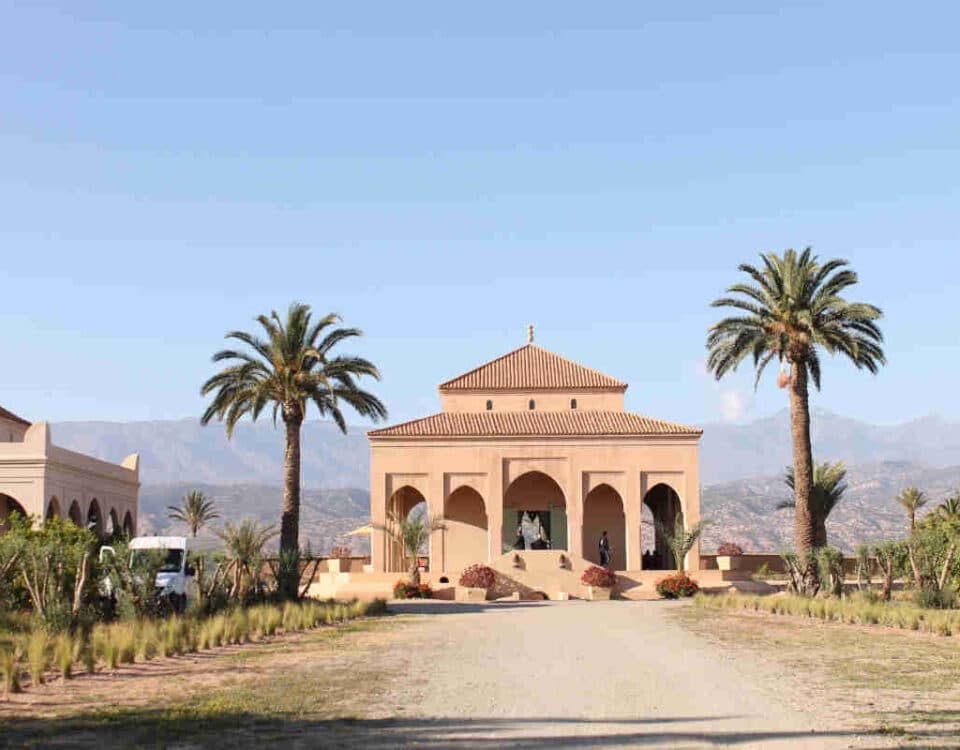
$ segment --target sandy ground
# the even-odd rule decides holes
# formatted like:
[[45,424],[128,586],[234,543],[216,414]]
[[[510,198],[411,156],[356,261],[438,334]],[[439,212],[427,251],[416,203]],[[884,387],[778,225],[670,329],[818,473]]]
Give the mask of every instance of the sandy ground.
[[439,746],[548,748],[561,747],[682,747],[845,748],[858,745],[861,738],[850,726],[825,726],[823,716],[801,711],[802,695],[784,687],[790,682],[772,666],[740,654],[734,657],[719,647],[685,631],[670,615],[671,604],[640,602],[573,602],[488,609],[479,613],[457,614],[457,608],[431,603],[410,611],[451,612],[429,619],[408,633],[407,647],[419,652],[427,677],[410,686],[417,717],[440,722],[429,739]]
[[[244,748],[264,747],[459,750],[670,747],[807,748],[890,747],[894,740],[860,734],[842,710],[825,712],[822,697],[803,677],[789,674],[773,660],[738,648],[735,653],[683,627],[675,605],[659,602],[499,603],[479,606],[426,602],[397,604],[400,615],[339,636],[320,633],[283,637],[275,641],[130,667],[42,687],[0,705],[0,747],[97,747]],[[95,719],[97,705],[131,709],[124,716]],[[204,706],[197,716],[162,710],[179,699],[186,706]],[[805,712],[806,699],[818,713]]]

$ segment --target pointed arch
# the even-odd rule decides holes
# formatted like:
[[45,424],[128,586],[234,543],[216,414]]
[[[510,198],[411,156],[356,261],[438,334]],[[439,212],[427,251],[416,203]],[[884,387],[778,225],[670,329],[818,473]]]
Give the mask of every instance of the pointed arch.
[[15,513],[25,517],[28,515],[23,505],[16,499],[9,495],[4,494],[0,494],[0,534],[4,533],[10,529],[10,516]]
[[[425,517],[429,514],[427,500],[419,490],[410,485],[404,485],[399,488],[388,498],[386,506],[386,518],[407,519],[420,515]],[[389,534],[384,534],[385,546],[385,558],[388,572],[405,572],[404,557],[404,552],[400,543],[391,538]],[[426,555],[429,560],[430,552],[429,542],[427,549],[419,551],[421,556]]]
[[118,534],[121,529],[119,518],[116,509],[111,507],[111,508],[107,516],[106,533],[107,536],[114,536]]
[[502,539],[505,552],[523,543],[527,548],[536,549],[542,544],[551,549],[568,550],[568,529],[566,499],[562,489],[556,480],[544,472],[533,470],[522,474],[512,481],[504,494]]
[[135,534],[135,530],[133,520],[130,511],[127,511],[124,516],[122,528],[124,536],[131,539]]
[[89,504],[86,516],[86,528],[90,529],[98,538],[102,538],[104,534],[104,520],[99,501],[94,497]]
[[59,501],[56,496],[52,496],[47,506],[44,517],[45,522],[54,519],[60,519],[62,514]]
[[474,563],[486,563],[489,557],[488,520],[484,499],[476,489],[463,485],[452,492],[446,500],[444,508],[444,517],[446,529],[443,533],[444,550],[443,557],[443,571],[459,571]]
[[75,525],[79,527],[83,525],[83,517],[79,502],[74,498],[69,508],[67,519]]
[[582,529],[584,557],[595,564],[601,565],[600,547],[599,543],[603,532],[607,532],[610,545],[610,568],[614,570],[627,570],[626,554],[627,546],[625,510],[622,497],[610,484],[602,483],[589,492],[584,500]]
[[645,514],[649,514],[643,528],[646,532],[641,542],[643,550],[642,568],[656,570],[675,570],[679,566],[668,546],[663,530],[674,530],[678,523],[684,526],[684,519],[679,495],[674,488],[665,483],[658,483],[647,492],[643,500]]

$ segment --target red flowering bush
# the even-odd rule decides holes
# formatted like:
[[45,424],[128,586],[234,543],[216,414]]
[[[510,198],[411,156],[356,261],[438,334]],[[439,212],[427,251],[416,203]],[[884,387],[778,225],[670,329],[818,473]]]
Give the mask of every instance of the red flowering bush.
[[735,543],[731,542],[723,542],[717,549],[717,556],[740,556],[744,554],[742,547]]
[[660,597],[667,599],[674,599],[691,597],[699,591],[699,586],[697,582],[691,578],[684,572],[677,572],[656,581],[656,590]]
[[464,570],[459,580],[459,585],[464,587],[489,589],[493,587],[495,582],[495,573],[493,569],[485,565],[479,564],[474,564]]
[[618,577],[610,570],[597,566],[592,566],[583,573],[580,582],[584,585],[599,588],[614,588]]
[[433,591],[428,584],[423,583],[418,586],[406,581],[398,581],[393,588],[393,595],[395,599],[433,599]]

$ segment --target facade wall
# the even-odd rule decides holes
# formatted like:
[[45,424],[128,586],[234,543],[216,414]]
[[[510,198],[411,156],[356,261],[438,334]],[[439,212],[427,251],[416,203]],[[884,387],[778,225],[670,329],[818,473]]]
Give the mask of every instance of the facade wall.
[[[490,562],[503,554],[504,497],[513,481],[529,472],[541,472],[554,480],[564,494],[567,523],[567,549],[577,555],[584,556],[584,527],[584,500],[593,489],[606,483],[622,499],[626,540],[624,570],[641,569],[641,504],[646,491],[663,482],[677,491],[687,526],[699,521],[698,438],[639,437],[635,438],[578,438],[467,440],[419,440],[371,437],[371,510],[374,523],[383,523],[389,498],[397,488],[408,485],[416,488],[426,500],[430,516],[443,515],[446,499],[461,486],[470,486],[483,497],[488,524],[486,558],[472,562]],[[442,530],[431,539],[431,570],[458,571],[461,560],[449,556],[445,562]],[[388,544],[382,532],[374,532],[371,540],[374,570],[387,570]],[[699,570],[699,552],[695,551],[688,556],[687,565],[690,570]]]
[[29,428],[21,443],[0,443],[0,493],[16,500],[28,514],[43,520],[51,509],[64,520],[75,502],[79,509],[81,523],[86,523],[92,506],[99,508],[102,534],[109,531],[111,517],[122,528],[126,518],[134,533],[137,527],[139,480],[139,461],[136,455],[129,456],[120,466],[57,447],[51,443],[49,426],[44,423],[36,423]]
[[501,391],[479,392],[440,392],[442,408],[446,412],[481,412],[486,410],[487,401],[492,401],[492,411],[528,411],[530,399],[534,401],[536,410],[545,411],[564,411],[572,408],[571,401],[576,400],[576,408],[580,410],[605,411],[624,411],[624,393],[619,391],[568,391],[536,391],[513,392]]

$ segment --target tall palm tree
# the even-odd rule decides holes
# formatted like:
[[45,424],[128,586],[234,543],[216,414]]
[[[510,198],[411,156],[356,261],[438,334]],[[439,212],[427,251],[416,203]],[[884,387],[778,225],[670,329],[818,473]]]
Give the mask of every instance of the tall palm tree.
[[194,490],[185,495],[180,506],[168,506],[168,517],[172,520],[183,523],[189,527],[192,537],[196,537],[199,530],[213,520],[220,518],[220,513],[216,510],[214,500],[205,495],[202,491]]
[[412,514],[407,517],[402,517],[390,511],[387,515],[386,523],[382,524],[375,523],[371,524],[374,529],[384,532],[399,547],[409,571],[409,582],[417,587],[420,583],[419,555],[425,550],[433,532],[446,529],[446,525],[441,517],[428,518],[424,515]]
[[909,527],[911,536],[916,529],[916,515],[917,511],[928,503],[928,498],[923,491],[915,487],[907,487],[896,497],[896,501],[906,510],[909,520]]
[[[284,320],[276,312],[256,318],[263,331],[264,337],[240,331],[229,332],[225,338],[241,342],[247,350],[221,350],[212,357],[214,362],[229,362],[228,366],[208,380],[202,387],[202,395],[214,395],[201,420],[205,425],[215,417],[225,423],[229,438],[242,417],[248,416],[255,421],[267,406],[271,407],[275,425],[279,413],[285,425],[284,483],[281,510],[280,555],[295,555],[298,549],[301,471],[301,427],[311,402],[322,417],[330,417],[344,434],[347,428],[341,407],[346,404],[362,416],[378,421],[386,416],[386,409],[377,397],[359,387],[357,380],[365,375],[379,380],[379,371],[370,361],[356,356],[334,355],[333,350],[342,341],[362,335],[359,329],[336,327],[341,317],[331,313],[314,322],[308,304],[292,303]],[[284,593],[296,595],[296,582],[292,576],[283,586]]]
[[[795,530],[797,553],[806,560],[816,541],[816,527],[811,505],[813,486],[813,463],[810,433],[809,382],[819,390],[821,378],[821,351],[846,356],[857,368],[876,373],[886,360],[881,345],[884,338],[877,322],[882,316],[881,309],[869,304],[847,301],[841,294],[858,282],[858,277],[846,261],[837,259],[821,262],[809,247],[802,252],[787,250],[781,255],[770,253],[761,254],[761,267],[741,264],[739,268],[750,280],[730,286],[728,295],[713,302],[713,307],[732,308],[738,312],[712,326],[707,337],[708,367],[718,380],[736,369],[743,360],[751,356],[756,373],[755,388],[769,363],[776,359],[781,363],[781,385],[789,388],[795,480],[796,514]],[[810,560],[809,569],[814,578],[816,573]]]
[[[811,498],[811,509],[815,525],[815,548],[827,546],[826,520],[842,498],[848,487],[846,480],[847,470],[843,462],[832,463],[826,462],[814,464],[812,493]],[[793,467],[787,467],[785,474],[785,482],[789,488],[795,492],[795,476]],[[777,509],[795,508],[796,499],[779,503]]]

